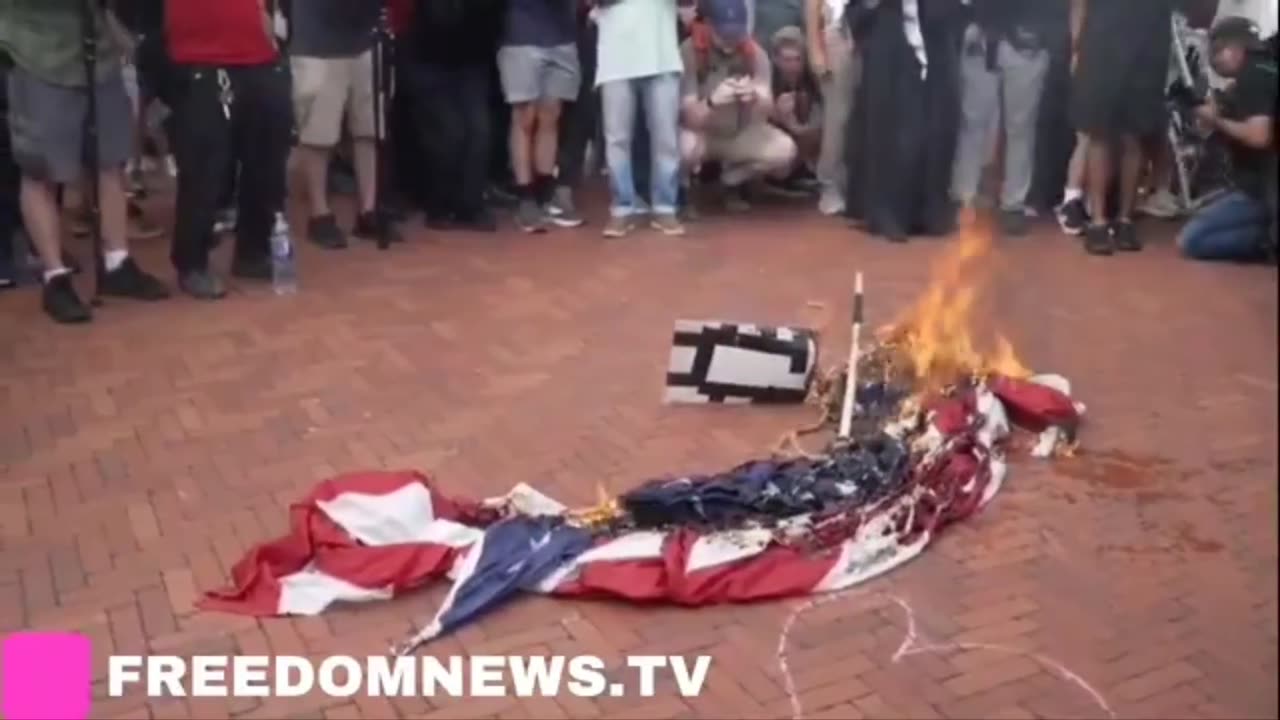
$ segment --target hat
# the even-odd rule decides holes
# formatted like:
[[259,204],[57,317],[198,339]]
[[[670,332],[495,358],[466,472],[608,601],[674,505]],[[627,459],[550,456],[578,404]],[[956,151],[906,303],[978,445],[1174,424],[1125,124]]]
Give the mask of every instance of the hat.
[[700,7],[702,16],[714,33],[720,40],[730,43],[740,43],[748,38],[750,31],[750,18],[747,4],[747,0],[702,0]]
[[1261,40],[1259,27],[1255,23],[1247,18],[1239,16],[1229,16],[1221,19],[1214,24],[1209,33],[1209,38],[1212,45],[1216,45],[1224,43],[1238,43],[1250,47],[1257,45]]

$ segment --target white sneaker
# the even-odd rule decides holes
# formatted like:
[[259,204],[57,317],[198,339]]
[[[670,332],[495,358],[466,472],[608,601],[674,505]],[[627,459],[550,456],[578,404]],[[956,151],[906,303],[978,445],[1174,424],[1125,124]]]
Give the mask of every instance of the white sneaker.
[[1162,219],[1175,219],[1183,214],[1181,203],[1173,193],[1166,189],[1161,189],[1149,195],[1141,205],[1140,211],[1149,216]]
[[826,188],[822,190],[819,200],[818,207],[820,213],[825,216],[834,216],[842,214],[846,208],[846,204],[844,199],[837,190],[830,188]]

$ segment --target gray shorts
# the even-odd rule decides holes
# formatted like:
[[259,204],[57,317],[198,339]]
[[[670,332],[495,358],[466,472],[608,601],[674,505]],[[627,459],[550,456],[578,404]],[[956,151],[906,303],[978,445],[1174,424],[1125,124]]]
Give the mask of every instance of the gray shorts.
[[549,48],[530,46],[507,46],[500,49],[498,55],[498,64],[505,100],[510,104],[519,104],[547,100],[576,101],[580,90],[580,71],[577,47],[573,43]]
[[[9,121],[14,160],[25,176],[52,183],[70,183],[80,178],[84,164],[85,119],[88,111],[88,93],[83,89],[49,84],[19,67],[13,67],[8,78]],[[97,85],[98,166],[103,170],[121,167],[131,157],[133,140],[133,116],[122,73],[115,73]]]

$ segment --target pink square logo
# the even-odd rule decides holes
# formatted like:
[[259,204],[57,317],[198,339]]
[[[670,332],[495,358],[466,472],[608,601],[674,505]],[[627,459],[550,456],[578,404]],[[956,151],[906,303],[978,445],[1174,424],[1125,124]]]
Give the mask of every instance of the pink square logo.
[[7,636],[0,647],[0,716],[6,720],[84,720],[89,717],[92,692],[92,645],[88,637],[70,633],[20,633]]

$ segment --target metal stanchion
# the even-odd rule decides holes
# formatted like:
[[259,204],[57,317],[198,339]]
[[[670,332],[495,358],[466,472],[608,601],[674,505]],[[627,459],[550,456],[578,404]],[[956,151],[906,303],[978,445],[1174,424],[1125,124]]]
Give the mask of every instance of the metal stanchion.
[[88,191],[84,201],[87,205],[90,235],[92,242],[94,277],[94,289],[90,304],[94,306],[101,305],[100,291],[105,271],[101,225],[99,169],[99,138],[97,88],[97,63],[98,45],[97,0],[81,0],[81,36],[83,60],[88,97],[83,136],[83,163],[88,181]]

